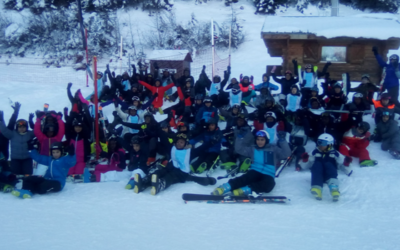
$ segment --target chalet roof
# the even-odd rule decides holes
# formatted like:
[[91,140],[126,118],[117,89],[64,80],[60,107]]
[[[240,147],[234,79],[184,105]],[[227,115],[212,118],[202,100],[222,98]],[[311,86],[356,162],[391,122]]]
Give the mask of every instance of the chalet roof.
[[270,16],[266,17],[261,33],[261,35],[288,34],[292,35],[299,34],[313,34],[319,37],[331,38],[340,37],[365,38],[371,39],[386,40],[390,38],[400,38],[400,23],[396,16],[389,14],[360,14],[360,15],[340,17],[300,16]]
[[191,63],[192,60],[190,54],[188,50],[153,50],[148,57],[148,59],[153,60],[158,60],[177,61],[184,61],[182,60],[190,61]]

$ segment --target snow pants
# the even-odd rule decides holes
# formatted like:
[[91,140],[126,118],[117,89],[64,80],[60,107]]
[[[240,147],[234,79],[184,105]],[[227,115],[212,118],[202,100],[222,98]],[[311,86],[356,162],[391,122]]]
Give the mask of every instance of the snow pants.
[[118,168],[117,166],[109,165],[103,165],[99,164],[95,166],[94,174],[96,177],[96,181],[98,182],[102,181],[102,175],[110,171],[115,171],[122,172],[122,169]]
[[43,194],[51,192],[58,192],[62,190],[62,187],[60,182],[55,180],[48,180],[42,177],[36,176],[30,176],[23,179],[23,184],[22,189],[27,190],[35,194]]
[[234,178],[228,181],[231,187],[231,191],[242,187],[248,186],[250,187],[252,191],[259,193],[264,192],[264,193],[268,193],[272,191],[275,185],[274,177],[270,176],[271,175],[266,175],[254,170],[249,170],[248,172],[239,177]]
[[399,86],[395,87],[393,87],[389,89],[387,89],[388,93],[391,97],[392,102],[398,107],[400,107],[400,104],[398,100],[399,94]]
[[390,150],[394,150],[400,152],[400,134],[397,134],[392,137],[385,140],[382,140],[381,149],[385,151]]
[[301,99],[300,104],[304,109],[304,107],[308,107],[309,102],[311,95],[311,88],[302,88],[301,91],[302,98]]
[[153,137],[148,140],[141,143],[141,147],[149,152],[149,158],[155,158],[157,153],[157,146],[158,138],[154,137]]
[[314,186],[319,187],[322,189],[324,183],[328,181],[328,186],[329,185],[333,184],[338,185],[337,175],[337,169],[335,165],[331,162],[328,161],[324,162],[319,161],[315,161],[311,169],[311,186],[314,187]]
[[361,162],[365,160],[370,160],[370,158],[368,150],[365,148],[363,148],[351,147],[347,145],[342,143],[339,147],[339,151],[342,155],[346,156],[359,158],[359,162]]
[[11,169],[14,174],[19,175],[32,175],[33,171],[33,162],[31,158],[26,158],[28,159],[11,159]]
[[77,161],[76,165],[73,167],[69,169],[68,175],[72,175],[77,174],[82,175],[84,173],[84,169],[86,165],[86,163],[84,162],[79,162]]

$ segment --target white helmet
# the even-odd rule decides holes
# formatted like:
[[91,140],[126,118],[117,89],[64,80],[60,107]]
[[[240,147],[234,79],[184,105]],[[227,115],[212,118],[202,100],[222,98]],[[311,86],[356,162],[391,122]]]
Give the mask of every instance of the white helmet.
[[325,133],[323,134],[321,134],[318,138],[317,142],[317,146],[328,146],[330,148],[334,143],[334,139],[332,135]]

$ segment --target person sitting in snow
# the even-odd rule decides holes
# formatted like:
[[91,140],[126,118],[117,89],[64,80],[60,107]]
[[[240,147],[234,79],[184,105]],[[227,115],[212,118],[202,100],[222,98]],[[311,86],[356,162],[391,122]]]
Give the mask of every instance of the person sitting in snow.
[[[326,133],[319,136],[317,142],[317,146],[310,154],[306,152],[302,154],[302,161],[299,163],[302,169],[307,169],[311,168],[311,194],[318,200],[322,200],[322,193],[324,182],[328,185],[333,201],[338,201],[340,196],[339,187],[338,174],[337,172],[338,168],[347,167],[351,164],[351,157],[345,157],[336,150],[334,148],[334,138],[329,134]],[[352,174],[348,171],[348,175]]]
[[383,110],[388,109],[392,111],[394,113],[400,114],[400,107],[398,107],[393,103],[390,95],[388,94],[390,93],[383,93],[380,100],[376,100],[372,99],[376,113],[375,116],[375,123],[378,124],[382,119],[382,114]]
[[252,149],[244,151],[250,153],[246,156],[252,159],[249,171],[241,176],[232,179],[216,188],[212,193],[212,195],[223,195],[231,191],[236,196],[246,196],[252,194],[252,192],[261,193],[268,193],[272,191],[275,185],[275,167],[279,164],[279,160],[290,156],[291,151],[287,142],[282,138],[279,140],[278,145],[271,145],[269,142],[269,133],[263,130],[261,130],[256,133],[256,144],[250,148]]
[[68,155],[64,156],[64,149],[61,142],[55,142],[50,146],[51,156],[40,155],[36,149],[37,147],[34,141],[29,144],[29,153],[32,159],[33,159],[40,164],[47,166],[48,168],[43,177],[39,176],[31,176],[23,178],[22,184],[17,182],[15,189],[12,192],[13,195],[24,199],[30,198],[35,194],[44,194],[52,192],[60,192],[65,187],[66,179],[69,169],[75,165],[76,163],[75,149],[73,145],[69,146]]
[[[212,185],[216,184],[216,179],[211,177],[201,177],[190,175],[190,167],[191,149],[190,147],[186,147],[188,142],[185,134],[178,134],[175,142],[173,147],[171,151],[171,161],[164,167],[155,172],[151,177],[151,194],[155,195],[162,191],[166,189],[170,186],[177,183],[183,183],[187,181],[193,181],[203,186]],[[143,182],[141,180],[141,176],[137,174],[135,176],[135,182],[139,190],[143,189],[141,186]]]

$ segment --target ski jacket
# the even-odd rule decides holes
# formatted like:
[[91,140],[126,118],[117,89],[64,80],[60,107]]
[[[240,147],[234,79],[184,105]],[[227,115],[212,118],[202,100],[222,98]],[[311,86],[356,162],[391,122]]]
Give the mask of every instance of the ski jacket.
[[[0,131],[0,154],[3,154],[5,160],[8,160],[9,156],[9,139],[3,135],[1,128]],[[19,114],[15,111],[14,111],[11,117],[7,126],[7,129],[11,131],[13,131],[15,127],[16,122],[18,115]]]
[[378,136],[379,135],[382,139],[382,144],[386,143],[390,143],[393,148],[398,151],[400,151],[400,130],[396,121],[392,119],[390,119],[386,122],[380,121],[377,125],[376,131]]
[[130,154],[130,159],[128,167],[128,171],[132,171],[136,169],[140,169],[145,172],[144,173],[148,172],[147,159],[148,161],[148,152],[144,150],[140,149],[140,150],[136,152],[133,149]]
[[251,127],[247,124],[246,124],[242,127],[235,127],[234,130],[234,152],[237,154],[245,156],[250,155],[252,155],[248,152],[251,151],[250,147],[254,144],[255,140],[253,135],[251,131]]
[[207,152],[212,152],[219,153],[221,150],[222,141],[225,140],[221,132],[217,126],[214,131],[210,131],[208,130],[196,137],[190,140],[189,143],[192,145],[194,145],[202,140],[204,144],[206,144],[210,146],[207,148]]
[[4,123],[5,122],[0,122],[0,130],[2,135],[9,140],[10,140],[11,148],[11,159],[26,159],[30,158],[27,142],[33,138],[34,138],[34,134],[33,131],[29,131],[27,130],[24,134],[20,134],[17,130],[11,130],[6,127]]
[[300,104],[302,97],[303,96],[299,93],[298,93],[295,95],[294,95],[290,93],[290,94],[287,95],[287,103],[286,110],[288,111],[295,112],[301,108]]
[[40,164],[42,164],[46,166],[48,166],[48,168],[44,176],[45,179],[58,181],[61,185],[61,189],[63,189],[65,185],[68,172],[71,167],[75,166],[76,162],[76,157],[75,155],[71,156],[67,155],[68,156],[63,156],[58,159],[54,159],[54,158],[50,156],[40,155],[37,150],[31,150],[30,153],[31,158]]
[[174,86],[174,83],[171,83],[165,86],[160,86],[158,87],[149,85],[148,83],[139,80],[139,84],[143,85],[144,86],[152,92],[152,94],[158,93],[158,95],[154,100],[152,104],[153,104],[154,108],[158,108],[162,107],[163,103],[164,94],[166,91]]
[[269,82],[264,82],[262,83],[261,83],[255,86],[255,90],[257,91],[261,91],[262,88],[266,88],[270,91],[269,92],[272,90],[278,90],[279,88],[278,86]]
[[372,83],[368,82],[370,83],[362,84],[362,83],[358,86],[354,88],[351,88],[347,91],[350,92],[354,92],[363,94],[363,100],[371,102],[372,98],[374,92],[378,92],[380,90],[379,87],[378,87]]
[[34,133],[37,138],[39,143],[40,143],[40,148],[39,153],[42,155],[50,156],[51,155],[50,148],[53,142],[61,142],[62,138],[64,137],[65,131],[65,125],[60,116],[53,115],[51,115],[57,119],[58,127],[58,131],[56,135],[50,138],[48,137],[42,132],[41,127],[41,121],[44,117],[40,117],[36,119],[34,130]]
[[297,83],[298,81],[298,79],[293,77],[289,80],[288,81],[285,77],[279,78],[281,79],[277,78],[277,77],[275,73],[273,73],[272,76],[275,82],[276,82],[281,85],[281,93],[285,95],[289,95],[287,94],[291,93],[291,86]]
[[200,124],[201,122],[201,120],[205,120],[205,122],[209,122],[207,121],[212,117],[214,117],[218,121],[219,119],[218,112],[217,108],[216,108],[212,106],[208,107],[205,106],[201,107],[196,116],[196,123]]
[[[116,110],[118,115],[124,122],[136,124],[142,124],[143,122],[143,116],[142,118],[143,112],[141,112],[141,116],[140,114],[139,116],[137,111],[137,115],[133,116],[129,115],[129,114],[122,111],[120,107],[117,107]],[[133,129],[126,126],[124,126],[123,129],[121,136],[122,138],[126,133],[130,133],[135,134],[139,132],[139,130],[137,129]]]
[[383,61],[382,57],[380,55],[376,54],[375,56],[378,63],[382,68],[386,68],[386,74],[383,85],[384,85],[384,87],[388,89],[399,86],[399,79],[396,74],[400,69],[400,65],[399,65],[396,67],[389,63],[389,64]]
[[338,169],[345,167],[343,166],[344,160],[344,156],[337,151],[338,150],[332,149],[330,150],[325,152],[321,151],[317,148],[316,147],[309,155],[308,161],[307,162],[299,161],[299,165],[300,165],[302,169],[308,169],[312,167],[315,162],[319,162],[324,163],[329,162],[335,165]]
[[254,170],[260,173],[271,176],[271,177],[275,178],[276,166],[278,166],[281,159],[285,159],[289,157],[291,153],[290,147],[286,141],[279,141],[278,146],[267,144],[262,148],[260,148],[256,145],[252,146],[247,152],[250,152],[250,154],[245,156],[252,158],[252,163],[250,169]]

